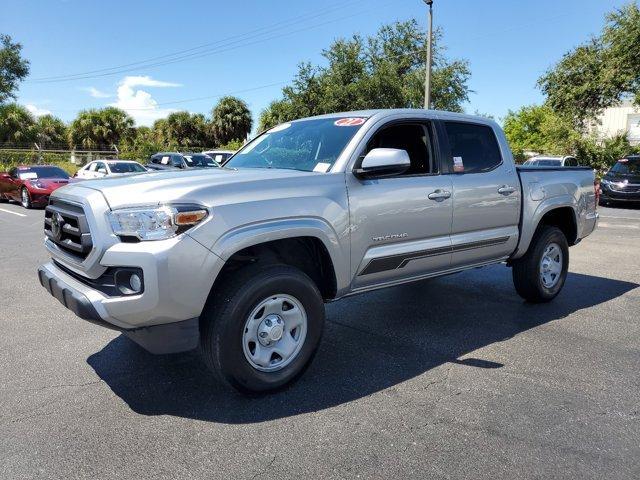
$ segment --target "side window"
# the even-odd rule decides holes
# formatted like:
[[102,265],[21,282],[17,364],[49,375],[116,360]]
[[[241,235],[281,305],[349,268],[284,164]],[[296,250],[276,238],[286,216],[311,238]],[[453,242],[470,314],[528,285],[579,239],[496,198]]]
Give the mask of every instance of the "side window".
[[463,173],[478,173],[491,170],[500,164],[502,161],[501,153],[494,133],[491,127],[484,125],[460,122],[444,122],[445,127],[449,141],[452,156],[454,172]]
[[101,162],[97,162],[96,165],[96,171],[102,173],[106,174],[107,172],[107,170],[105,164]]
[[572,157],[568,157],[565,161],[565,166],[569,166],[571,167],[578,166],[578,164],[576,159]]
[[94,172],[96,170],[97,164],[98,163],[92,162],[86,169],[89,171]]
[[421,124],[410,124],[398,124],[384,127],[373,135],[367,144],[366,153],[375,148],[392,148],[401,149],[407,151],[411,162],[411,167],[402,175],[415,175],[436,173],[437,169],[435,168],[432,154],[431,143],[426,126]]
[[160,157],[155,155],[150,158],[150,163],[154,164],[158,164],[160,159]]
[[8,172],[11,178],[17,178],[17,168],[13,168]]
[[182,157],[177,155],[175,155],[171,157],[171,160],[172,166],[177,167],[183,166],[182,165]]

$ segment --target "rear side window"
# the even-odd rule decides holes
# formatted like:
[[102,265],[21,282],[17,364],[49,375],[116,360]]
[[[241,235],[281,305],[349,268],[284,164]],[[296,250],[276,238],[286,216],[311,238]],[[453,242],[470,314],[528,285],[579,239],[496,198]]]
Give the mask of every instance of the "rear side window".
[[494,132],[490,126],[459,122],[444,122],[449,142],[453,159],[453,168],[455,173],[478,173],[491,170],[501,163],[502,159],[497,141]]

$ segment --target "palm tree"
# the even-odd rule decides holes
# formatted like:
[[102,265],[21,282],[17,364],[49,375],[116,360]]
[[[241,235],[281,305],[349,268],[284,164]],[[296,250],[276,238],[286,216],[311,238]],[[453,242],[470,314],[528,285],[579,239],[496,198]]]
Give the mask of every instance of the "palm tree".
[[36,142],[39,144],[40,148],[44,148],[54,146],[59,146],[66,143],[67,133],[67,127],[61,119],[48,114],[38,118],[36,126]]
[[5,143],[10,143],[15,145],[28,146],[36,139],[36,123],[33,115],[24,107],[14,103],[10,104],[0,105],[0,144]]
[[212,117],[211,124],[215,140],[218,145],[222,145],[230,143],[231,141],[244,140],[250,132],[253,124],[250,110],[245,102],[237,98],[228,96],[222,98],[212,111]]
[[71,146],[80,146],[87,149],[104,148],[110,148],[114,145],[118,145],[122,141],[129,138],[135,134],[134,123],[133,119],[125,112],[115,107],[109,107],[101,110],[92,109],[80,112],[76,118],[69,127],[69,131],[68,135]]

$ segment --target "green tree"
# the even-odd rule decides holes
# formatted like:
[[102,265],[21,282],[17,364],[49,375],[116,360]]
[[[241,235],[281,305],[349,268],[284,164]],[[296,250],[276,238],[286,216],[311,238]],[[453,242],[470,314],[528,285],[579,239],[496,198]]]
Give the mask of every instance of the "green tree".
[[579,161],[583,165],[587,165],[598,171],[598,175],[602,175],[621,158],[632,153],[637,153],[638,149],[632,147],[625,135],[618,135],[611,138],[600,140],[592,136],[581,137],[576,143],[575,148],[575,154]]
[[68,136],[70,145],[90,149],[95,149],[99,148],[110,149],[114,144],[116,146],[125,141],[134,134],[134,121],[127,113],[120,109],[113,107],[108,107],[103,109],[91,109],[80,112],[76,118],[69,127]]
[[38,118],[36,122],[36,141],[41,148],[62,147],[67,141],[67,127],[61,119],[48,114]]
[[153,154],[166,149],[166,147],[156,139],[156,133],[150,127],[142,126],[135,129],[135,134],[127,138],[127,140],[120,146],[120,154],[121,158],[145,161]]
[[0,144],[10,144],[18,146],[30,146],[36,139],[37,128],[34,116],[24,107],[14,103],[9,104],[0,105]]
[[548,105],[541,106],[534,105],[522,107],[519,111],[509,111],[504,121],[504,130],[516,160],[524,160],[524,151],[531,151],[551,155],[565,155],[573,153],[576,148],[576,144],[581,137],[580,133],[575,129],[570,121],[554,112]]
[[220,99],[218,103],[213,109],[211,115],[211,129],[216,145],[227,144],[233,141],[244,140],[250,132],[252,127],[253,122],[249,108],[245,102],[235,97],[228,96]]
[[561,60],[544,74],[538,81],[539,86],[547,98],[548,105],[555,111],[571,118],[575,125],[582,129],[605,108],[618,104],[624,98],[633,97],[636,103],[640,105],[640,56],[637,49],[640,44],[640,9],[636,3],[632,2],[607,15],[605,25],[601,33],[564,55]]
[[[283,88],[283,98],[270,104],[261,114],[259,124],[261,130],[295,118],[333,112],[375,108],[422,108],[424,101],[425,62],[427,41],[426,36],[415,20],[385,25],[374,36],[365,38],[359,35],[334,41],[322,54],[326,61],[325,66],[315,66],[309,63],[300,64],[298,71],[291,84]],[[462,104],[468,100],[470,71],[467,60],[448,59],[445,49],[441,46],[442,31],[435,32],[432,86],[432,108],[454,111],[462,111]]]
[[15,93],[18,87],[18,83],[28,75],[29,71],[29,62],[21,57],[22,44],[18,43],[14,43],[9,35],[4,34],[0,34],[0,105],[8,100],[16,98]]
[[165,119],[158,120],[154,124],[153,130],[156,142],[165,145],[165,148],[176,149],[189,149],[195,147],[203,147],[209,145],[212,141],[209,134],[210,128],[202,114],[191,114],[187,111],[173,112]]

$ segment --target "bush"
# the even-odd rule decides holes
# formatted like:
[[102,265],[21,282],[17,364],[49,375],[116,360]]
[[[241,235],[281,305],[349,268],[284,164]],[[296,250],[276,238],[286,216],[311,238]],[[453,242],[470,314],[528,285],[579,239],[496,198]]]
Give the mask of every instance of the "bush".
[[36,150],[0,150],[0,171],[7,171],[19,165],[32,164],[39,164],[54,165],[63,169],[71,175],[75,174],[79,168],[77,164],[70,163],[70,153],[41,153]]
[[596,170],[598,178],[604,175],[608,169],[616,163],[620,159],[630,154],[639,152],[638,147],[632,147],[624,135],[620,135],[600,141],[594,137],[586,137],[578,140],[575,144],[575,155],[581,165],[589,166]]

